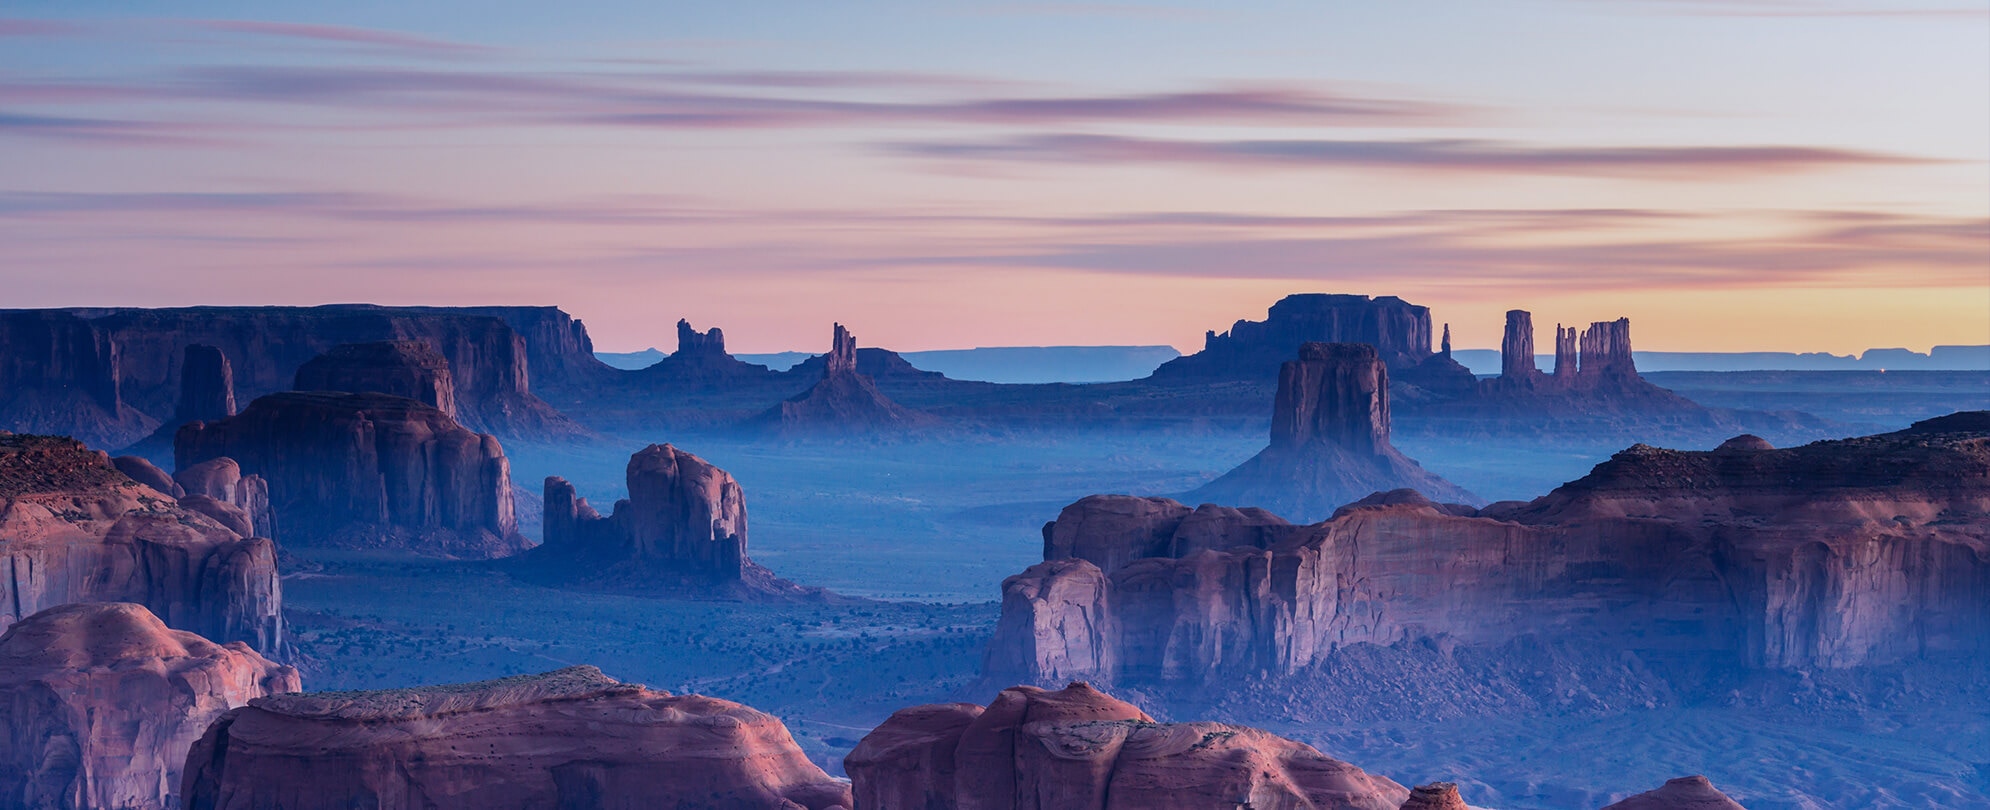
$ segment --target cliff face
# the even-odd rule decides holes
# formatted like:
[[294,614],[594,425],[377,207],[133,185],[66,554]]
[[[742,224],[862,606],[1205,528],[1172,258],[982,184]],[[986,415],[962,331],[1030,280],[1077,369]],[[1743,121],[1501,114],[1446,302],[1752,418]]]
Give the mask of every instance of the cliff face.
[[1391,296],[1372,298],[1362,295],[1322,294],[1295,294],[1274,303],[1264,321],[1239,320],[1224,334],[1208,333],[1203,351],[1166,362],[1153,373],[1154,380],[1234,379],[1239,380],[1269,379],[1305,343],[1364,343],[1375,347],[1381,359],[1393,369],[1407,370],[1431,356],[1432,321],[1428,309]]
[[809,762],[778,719],[739,704],[700,696],[674,696],[608,678],[592,667],[576,667],[544,674],[476,683],[380,692],[327,693],[260,698],[218,720],[189,752],[182,796],[186,810],[342,810],[358,806],[444,810],[525,810],[529,808],[598,808],[703,807],[745,810],[819,810],[851,806],[849,789]]
[[237,416],[214,423],[192,423],[181,430],[176,442],[176,462],[181,471],[224,456],[237,462],[242,472],[266,480],[273,517],[283,530],[284,541],[366,548],[396,548],[420,553],[465,558],[501,557],[529,547],[516,531],[508,461],[496,437],[471,432],[434,407],[412,400],[379,393],[287,392],[259,398]]
[[747,421],[747,427],[791,434],[824,433],[860,433],[898,430],[935,423],[931,415],[901,407],[883,394],[872,379],[858,370],[859,357],[854,337],[840,324],[835,324],[831,351],[822,358],[823,377],[814,386]]
[[0,437],[0,627],[47,608],[77,602],[129,601],[144,605],[171,626],[225,642],[243,641],[266,654],[280,657],[286,648],[274,547],[268,539],[247,538],[162,493],[120,474],[105,456],[66,438],[15,435]]
[[611,515],[603,517],[564,479],[550,476],[545,483],[544,544],[520,561],[519,573],[537,579],[638,590],[692,589],[741,595],[801,595],[805,590],[777,577],[747,558],[747,516],[743,491],[731,475],[696,456],[667,445],[652,445],[630,457],[626,475],[630,498],[617,502]]
[[1582,478],[1528,504],[1500,504],[1477,511],[1433,504],[1413,493],[1389,493],[1352,504],[1321,524],[1289,526],[1211,511],[1192,536],[1219,540],[1185,541],[1188,508],[1170,502],[1102,495],[1078,502],[1046,529],[1046,561],[1003,582],[1003,612],[984,667],[990,678],[1046,683],[1075,678],[1138,683],[1198,682],[1295,674],[1348,645],[1428,640],[1490,648],[1527,636],[1559,639],[1596,649],[1701,653],[1755,668],[1838,668],[1882,664],[1927,656],[1990,654],[1990,415],[1976,413],[1928,421],[1906,431],[1778,451],[1747,440],[1703,453],[1633,447]]
[[1425,470],[1391,446],[1388,371],[1372,346],[1361,344],[1308,344],[1300,348],[1299,359],[1283,364],[1273,412],[1270,445],[1258,455],[1190,495],[1193,499],[1258,506],[1303,519],[1321,519],[1338,507],[1378,491],[1413,488],[1439,500],[1477,502],[1477,497]]
[[219,646],[191,632],[171,630],[141,605],[115,602],[64,605],[39,612],[9,627],[0,640],[0,789],[10,807],[25,810],[72,810],[79,807],[154,810],[175,807],[187,751],[213,720],[252,699],[301,689],[297,670],[270,662],[240,642]]
[[427,343],[420,341],[382,341],[378,342],[341,345],[305,363],[297,372],[293,388],[300,391],[377,392],[418,400],[455,418],[458,414],[455,398],[455,387],[447,359]]
[[129,405],[123,397],[124,381],[119,347],[84,319],[68,312],[48,310],[0,311],[0,426],[17,432],[71,435],[99,447],[121,447],[141,438],[157,426],[166,414],[148,415]]
[[1398,784],[1328,757],[1310,747],[1255,729],[1216,723],[1157,724],[1142,711],[1080,682],[1054,692],[1027,686],[1005,689],[986,709],[970,703],[923,706],[899,711],[864,738],[846,759],[857,807],[945,810],[1155,810],[1244,806],[1361,810],[1396,810],[1409,794]]
[[[566,357],[584,338],[575,322],[519,317],[540,337],[559,340],[559,347],[532,347],[501,315],[520,316],[503,307],[483,310],[336,305],[319,307],[208,307],[165,309],[20,310],[0,312],[0,323],[60,323],[67,336],[65,344],[0,334],[0,366],[10,364],[39,369],[27,389],[44,398],[78,386],[89,385],[100,412],[75,412],[40,427],[80,436],[117,435],[106,446],[125,446],[171,416],[177,404],[184,353],[188,345],[214,346],[230,363],[238,398],[251,398],[289,389],[300,366],[341,344],[415,339],[428,344],[449,361],[462,422],[481,430],[513,436],[556,437],[584,434],[584,430],[531,393],[531,365],[535,354],[548,366],[565,357],[582,369],[601,365],[590,356]],[[113,413],[111,396],[150,423],[141,430],[128,429]],[[0,414],[18,429],[36,429],[31,410],[9,405]],[[78,363],[65,347],[100,346],[92,363]]]

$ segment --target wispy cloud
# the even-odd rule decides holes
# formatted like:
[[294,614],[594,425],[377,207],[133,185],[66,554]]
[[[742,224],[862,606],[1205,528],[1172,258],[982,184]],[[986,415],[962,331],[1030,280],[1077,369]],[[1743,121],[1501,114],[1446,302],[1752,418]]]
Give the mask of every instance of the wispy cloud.
[[1720,174],[1775,172],[1843,166],[1926,163],[1923,159],[1852,150],[1799,146],[1544,146],[1471,139],[1433,139],[1373,141],[1334,140],[1260,140],[1192,141],[1081,134],[1049,134],[980,141],[891,143],[882,147],[893,154],[956,160],[989,160],[1100,164],[1187,164],[1245,168],[1344,167],[1519,173],[1629,175],[1683,178]]
[[433,54],[465,54],[490,52],[496,50],[486,46],[461,43],[387,30],[334,25],[250,20],[216,20],[171,21],[195,29],[219,33],[361,46]]
[[[1990,5],[1974,4],[1943,4],[1920,6],[1848,2],[1827,2],[1823,0],[1617,0],[1621,5],[1646,10],[1695,16],[1789,18],[1806,17],[1829,18],[1834,17],[1924,19],[1990,19]],[[1580,0],[1592,6],[1596,0]]]
[[79,24],[61,20],[14,18],[0,18],[0,37],[30,37],[79,35],[86,32],[88,28]]
[[188,128],[153,122],[25,114],[0,112],[0,137],[21,137],[91,143],[170,146],[191,145],[212,142],[197,135]]

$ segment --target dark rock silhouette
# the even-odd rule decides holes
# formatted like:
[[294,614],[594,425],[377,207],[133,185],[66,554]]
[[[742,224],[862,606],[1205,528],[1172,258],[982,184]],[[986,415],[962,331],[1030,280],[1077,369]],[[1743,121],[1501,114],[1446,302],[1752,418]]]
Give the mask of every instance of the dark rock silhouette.
[[285,654],[285,635],[274,547],[268,539],[248,537],[119,472],[103,453],[90,451],[74,439],[16,434],[0,436],[0,572],[0,627],[52,606],[83,602],[135,602],[146,606],[171,626],[223,642],[242,641],[272,657]]
[[85,319],[73,313],[59,310],[0,310],[0,425],[16,432],[69,435],[100,447],[123,447],[149,434],[167,414],[148,415],[125,401],[123,364],[119,346]]
[[1184,810],[1223,807],[1307,807],[1322,810],[1397,810],[1408,793],[1398,784],[1326,756],[1311,747],[1252,728],[1210,722],[1160,724],[1135,707],[1079,682],[1053,692],[1025,685],[1004,690],[986,707],[961,703],[915,707],[899,711],[864,738],[845,760],[857,808],[1010,809],[1020,810]]
[[266,480],[271,508],[287,543],[394,549],[458,558],[491,558],[515,553],[530,545],[517,533],[508,461],[496,437],[470,432],[438,409],[415,400],[379,393],[285,392],[259,398],[237,416],[214,423],[194,423],[182,428],[176,443],[176,466],[183,471],[219,457],[233,459],[244,473]]
[[678,349],[654,364],[632,373],[635,381],[667,383],[676,389],[686,386],[708,390],[751,389],[755,387],[774,385],[785,378],[763,365],[746,363],[731,356],[726,350],[723,331],[716,326],[700,333],[688,321],[680,319],[677,325]]
[[748,421],[747,427],[792,435],[831,433],[870,433],[892,431],[932,424],[937,421],[930,415],[902,407],[884,395],[871,378],[858,370],[858,354],[854,337],[839,323],[833,329],[831,352],[822,357],[823,376],[816,384]]
[[1255,506],[1306,520],[1322,519],[1338,507],[1378,491],[1413,488],[1439,500],[1477,502],[1477,497],[1425,470],[1391,446],[1388,370],[1371,345],[1309,343],[1301,347],[1298,359],[1284,364],[1274,405],[1270,444],[1263,452],[1191,494],[1192,499]]
[[1698,775],[1671,779],[1658,789],[1635,795],[1607,806],[1604,810],[1745,810],[1742,806],[1714,787],[1706,777]]
[[641,591],[689,591],[740,597],[793,597],[816,593],[779,578],[747,557],[747,515],[744,492],[731,475],[696,456],[667,444],[650,446],[630,457],[626,474],[630,498],[616,502],[612,514],[603,517],[562,477],[545,479],[543,544],[520,560],[516,569],[522,576],[547,581]]
[[1506,313],[1506,321],[1501,345],[1502,363],[1501,380],[1510,384],[1526,386],[1541,376],[1535,363],[1534,332],[1530,313],[1523,310],[1511,310]]
[[809,761],[779,719],[736,703],[695,695],[676,696],[611,679],[593,667],[582,666],[541,674],[474,683],[376,692],[341,692],[263,697],[225,715],[194,745],[188,756],[182,795],[185,810],[340,810],[361,806],[418,806],[435,810],[524,810],[540,808],[706,807],[745,810],[825,810],[851,807],[850,790]]
[[302,391],[378,392],[418,400],[455,418],[457,414],[454,384],[447,359],[425,341],[380,341],[337,346],[305,363],[296,373],[293,389]]
[[236,406],[232,368],[225,355],[215,347],[195,344],[187,346],[180,368],[179,399],[171,418],[161,424],[151,435],[127,448],[123,452],[158,458],[170,457],[173,442],[179,428],[190,422],[219,420],[236,414]]
[[0,728],[0,790],[8,807],[26,810],[71,810],[75,808],[175,808],[186,752],[213,720],[255,698],[300,690],[297,670],[272,663],[241,642],[219,645],[188,631],[170,629],[141,604],[107,602],[64,605],[43,610],[11,626],[0,638]]
[[1174,381],[1217,379],[1272,380],[1283,362],[1290,360],[1304,343],[1364,343],[1375,347],[1379,356],[1393,369],[1407,370],[1431,356],[1432,322],[1428,308],[1414,305],[1392,296],[1372,298],[1362,295],[1328,294],[1294,294],[1271,305],[1265,321],[1239,320],[1225,333],[1208,332],[1203,351],[1167,362],[1154,371],[1153,380]]

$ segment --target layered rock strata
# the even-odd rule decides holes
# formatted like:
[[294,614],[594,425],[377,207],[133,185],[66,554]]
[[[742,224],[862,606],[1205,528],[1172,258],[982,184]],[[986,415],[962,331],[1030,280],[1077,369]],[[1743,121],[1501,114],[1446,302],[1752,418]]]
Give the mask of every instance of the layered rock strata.
[[213,720],[253,699],[300,690],[297,670],[270,662],[240,641],[221,646],[190,632],[170,629],[142,605],[110,602],[71,604],[47,609],[10,626],[0,640],[0,739],[0,794],[8,807],[30,810],[73,810],[78,807],[153,810],[176,807],[186,752]]
[[1442,501],[1478,502],[1477,497],[1426,470],[1390,445],[1389,372],[1373,347],[1363,344],[1308,344],[1300,348],[1299,358],[1283,365],[1273,411],[1270,445],[1251,460],[1190,494],[1192,499],[1262,507],[1307,521],[1324,518],[1338,507],[1378,491],[1411,488]]
[[1100,495],[1079,501],[1046,528],[1045,562],[1004,581],[1002,614],[984,668],[995,680],[1050,683],[1076,678],[1121,683],[1196,683],[1294,675],[1354,644],[1393,645],[1416,641],[1490,648],[1527,637],[1554,639],[1596,650],[1696,654],[1759,668],[1843,668],[1990,651],[1990,412],[1971,412],[1927,421],[1901,432],[1778,450],[1744,438],[1715,451],[1625,450],[1584,477],[1530,503],[1497,503],[1482,510],[1433,503],[1411,492],[1389,493],[1351,504],[1323,523],[1295,527],[1244,513],[1196,510],[1165,500]]
[[747,514],[743,490],[730,474],[694,455],[667,444],[650,446],[632,456],[625,471],[629,498],[616,502],[610,515],[602,517],[564,478],[548,477],[544,492],[544,543],[520,561],[519,572],[531,578],[625,589],[666,591],[683,589],[742,596],[800,595],[807,592],[752,562],[747,555]]
[[440,410],[415,400],[378,393],[286,392],[259,398],[239,415],[219,422],[189,424],[177,436],[175,458],[180,471],[224,456],[238,463],[241,473],[267,481],[269,504],[286,542],[400,550],[459,558],[488,558],[510,555],[530,545],[516,530],[509,463],[497,438],[465,429]]
[[195,744],[188,757],[182,798],[186,810],[343,810],[354,807],[461,810],[697,808],[751,810],[822,810],[851,807],[849,788],[810,762],[778,719],[739,704],[696,695],[676,696],[613,680],[592,667],[575,667],[543,674],[475,683],[378,692],[321,693],[260,698],[224,716]]
[[1024,685],[1004,690],[986,707],[960,703],[914,707],[899,711],[864,738],[845,760],[858,808],[921,808],[932,810],[1155,810],[1226,807],[1311,808],[1318,810],[1397,810],[1409,793],[1398,784],[1323,755],[1311,747],[1255,729],[1216,723],[1159,724],[1138,709],[1080,682],[1054,692]]
[[171,626],[223,642],[240,641],[277,658],[286,651],[274,546],[268,539],[249,537],[175,501],[172,496],[120,474],[107,457],[65,437],[0,435],[0,627],[51,607],[78,602],[132,602],[144,605]]
[[455,387],[447,358],[424,341],[381,341],[337,346],[305,363],[297,372],[293,388],[300,391],[377,392],[413,399],[434,407],[455,419],[458,413],[455,397]]

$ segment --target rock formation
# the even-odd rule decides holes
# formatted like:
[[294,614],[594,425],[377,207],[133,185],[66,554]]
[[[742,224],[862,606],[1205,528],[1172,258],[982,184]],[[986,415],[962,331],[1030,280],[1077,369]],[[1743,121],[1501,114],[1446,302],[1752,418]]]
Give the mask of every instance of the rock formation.
[[172,479],[176,488],[183,492],[182,504],[215,518],[232,528],[235,522],[242,522],[253,528],[252,532],[238,532],[250,536],[278,538],[274,512],[271,506],[267,481],[256,475],[243,475],[239,464],[231,458],[221,457],[208,460],[177,471]]
[[747,363],[732,357],[726,350],[724,332],[716,326],[700,333],[687,320],[680,319],[677,325],[678,349],[656,363],[633,373],[633,379],[669,384],[674,391],[689,387],[695,390],[719,391],[777,384],[782,376],[763,365]]
[[267,655],[281,656],[286,648],[274,547],[268,539],[247,537],[118,472],[106,456],[68,438],[23,435],[0,436],[0,628],[41,610],[67,603],[125,601],[143,604],[171,626],[224,642],[242,641]]
[[1501,346],[1502,364],[1501,379],[1508,382],[1522,384],[1539,378],[1540,374],[1536,365],[1534,347],[1534,333],[1530,313],[1523,310],[1511,310],[1506,313],[1506,321]]
[[418,400],[456,418],[455,384],[450,373],[448,360],[424,341],[380,341],[337,346],[305,363],[297,372],[293,388],[299,391],[377,392]]
[[519,574],[535,579],[640,591],[690,591],[738,596],[798,596],[808,592],[753,563],[747,556],[747,515],[743,490],[730,474],[691,454],[666,444],[650,446],[632,456],[625,471],[629,498],[615,503],[611,516],[601,516],[564,478],[550,477],[544,482],[544,543],[519,561]]
[[756,810],[824,810],[851,805],[849,789],[809,761],[778,719],[739,704],[696,695],[678,696],[618,682],[585,666],[485,682],[388,691],[289,695],[260,698],[225,715],[196,743],[188,756],[182,799],[185,810],[344,810],[355,807],[505,810],[584,808],[615,810],[662,807]]
[[899,711],[864,738],[845,760],[858,808],[923,808],[927,810],[1151,810],[1245,807],[1315,808],[1319,810],[1397,810],[1409,793],[1398,784],[1328,757],[1308,746],[1255,729],[1216,723],[1158,724],[1138,709],[1080,682],[1054,692],[1028,686],[1005,689],[986,707],[960,703],[917,707]]
[[1697,775],[1669,780],[1660,788],[1633,796],[1607,806],[1604,810],[1745,810],[1742,806],[1714,787],[1706,777]]
[[1265,321],[1239,320],[1225,333],[1208,332],[1203,351],[1167,362],[1153,373],[1156,381],[1180,381],[1213,379],[1270,380],[1304,343],[1363,343],[1374,346],[1385,363],[1397,371],[1407,370],[1431,356],[1432,321],[1427,307],[1414,305],[1392,296],[1373,298],[1363,295],[1327,294],[1296,294],[1285,297],[1270,307]]
[[1846,668],[1990,651],[1990,412],[1969,412],[1922,422],[1906,431],[1778,450],[1743,439],[1713,451],[1677,451],[1635,446],[1543,498],[1473,510],[1402,491],[1362,500],[1317,525],[1291,526],[1205,507],[1206,521],[1189,534],[1188,507],[1166,501],[1102,495],[1079,501],[1046,528],[1045,561],[1003,582],[1003,610],[983,671],[996,681],[1050,683],[1076,678],[1115,683],[1195,683],[1296,675],[1351,644],[1393,645],[1422,641],[1489,650],[1525,637],[1553,639],[1594,650],[1686,654],[1752,668]]
[[1439,500],[1477,502],[1477,497],[1429,472],[1393,448],[1389,441],[1390,425],[1388,370],[1371,345],[1308,343],[1300,348],[1299,359],[1283,364],[1274,405],[1270,445],[1257,456],[1189,495],[1199,500],[1257,506],[1305,520],[1322,519],[1338,507],[1378,491],[1413,488]]
[[840,324],[835,324],[832,338],[832,349],[822,360],[823,376],[814,386],[749,420],[746,426],[787,434],[832,433],[862,433],[898,430],[934,423],[933,416],[902,407],[884,395],[869,376],[859,372],[855,338]]
[[180,367],[179,399],[171,418],[162,423],[152,434],[124,451],[154,457],[170,456],[175,435],[180,427],[190,422],[219,420],[236,414],[236,406],[232,368],[224,354],[216,347],[195,344],[187,346]]
[[77,314],[53,310],[0,311],[0,427],[17,432],[70,435],[100,447],[122,447],[141,438],[155,428],[164,414],[150,415],[132,407],[124,398],[123,360],[118,345]]
[[459,558],[488,558],[509,555],[530,546],[517,532],[508,461],[496,437],[470,432],[438,409],[415,400],[379,393],[320,392],[284,392],[259,398],[237,416],[214,423],[192,423],[181,430],[176,443],[176,467],[182,471],[224,456],[238,463],[242,473],[266,480],[271,509],[285,542],[402,550]]
[[175,806],[186,752],[213,720],[255,698],[300,690],[297,670],[274,664],[240,642],[218,645],[193,633],[170,629],[140,604],[109,602],[62,605],[39,612],[9,627],[0,638],[0,696],[0,793],[7,807],[28,810],[71,810],[75,808],[113,808],[158,810]]
[[1453,783],[1432,783],[1414,788],[1406,802],[1402,804],[1400,810],[1470,810],[1459,794],[1457,785]]
[[172,477],[147,459],[136,456],[119,456],[111,459],[112,466],[119,472],[139,483],[175,498],[184,497],[185,491]]

